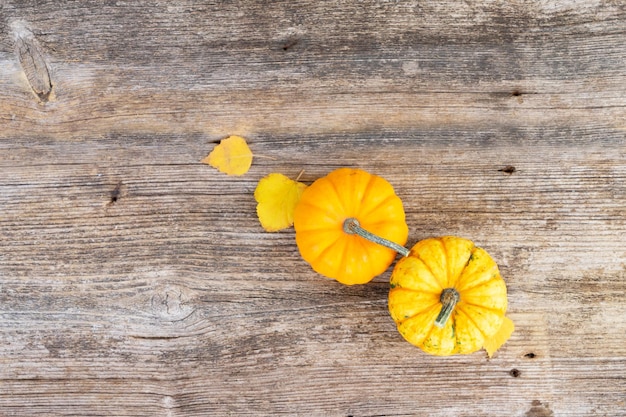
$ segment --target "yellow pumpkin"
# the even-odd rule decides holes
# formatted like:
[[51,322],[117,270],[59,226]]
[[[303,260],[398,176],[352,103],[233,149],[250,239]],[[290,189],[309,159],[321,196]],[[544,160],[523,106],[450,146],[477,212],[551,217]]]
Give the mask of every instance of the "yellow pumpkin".
[[304,191],[294,213],[294,225],[297,245],[302,256],[316,272],[345,284],[349,285],[366,283],[386,270],[393,261],[397,251],[409,251],[403,247],[408,237],[408,228],[405,221],[405,215],[402,203],[390,183],[382,178],[359,169],[340,168],[317,180]]
[[[490,356],[494,350],[485,344],[490,341],[500,339],[502,344],[514,329],[510,327],[507,335],[495,336],[503,327],[513,326],[512,322],[504,317],[507,307],[507,290],[497,265],[487,252],[477,247],[469,240],[457,237],[448,236],[420,241],[411,250],[409,256],[399,260],[392,273],[388,304],[390,313],[402,336],[409,342],[419,347],[428,353],[441,356],[472,353],[486,346]],[[506,319],[507,326],[502,326]]]

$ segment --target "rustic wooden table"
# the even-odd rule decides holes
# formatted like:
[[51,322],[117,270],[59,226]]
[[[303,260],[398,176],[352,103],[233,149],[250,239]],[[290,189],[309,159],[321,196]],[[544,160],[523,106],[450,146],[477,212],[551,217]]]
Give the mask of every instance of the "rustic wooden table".
[[[500,1],[206,1],[0,0],[0,416],[196,416],[217,415],[410,416],[626,416],[626,1],[622,0]],[[483,353],[443,358],[429,356],[402,340],[386,310],[390,270],[367,285],[347,287],[315,274],[299,255],[292,230],[266,234],[257,221],[253,192],[258,180],[270,172],[298,175],[308,184],[339,166],[359,167],[389,179],[404,202],[412,245],[424,237],[451,234],[468,237],[489,251],[499,264],[509,290],[509,314],[518,327],[509,342],[491,360]],[[199,162],[217,142],[232,133],[246,137],[257,157],[247,175],[231,178]]]

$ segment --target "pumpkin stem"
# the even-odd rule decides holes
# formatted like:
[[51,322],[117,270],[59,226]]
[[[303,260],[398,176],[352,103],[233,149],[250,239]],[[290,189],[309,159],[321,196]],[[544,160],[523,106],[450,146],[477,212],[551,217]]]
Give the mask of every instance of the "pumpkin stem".
[[445,325],[456,305],[460,299],[460,294],[456,289],[452,288],[445,288],[441,294],[440,299],[442,307],[435,321],[435,325],[440,328],[443,328]]
[[343,229],[345,233],[350,234],[355,234],[374,243],[384,246],[399,253],[405,257],[406,257],[411,253],[408,249],[396,243],[378,236],[362,228],[356,218],[347,218],[343,224]]

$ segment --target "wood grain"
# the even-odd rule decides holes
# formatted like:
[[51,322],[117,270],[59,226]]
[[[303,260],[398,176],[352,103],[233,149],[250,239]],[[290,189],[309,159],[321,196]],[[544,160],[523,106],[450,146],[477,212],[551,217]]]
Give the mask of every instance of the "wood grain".
[[[541,2],[453,1],[278,2],[150,1],[2,1],[0,36],[0,416],[144,416],[267,415],[358,416],[626,416],[626,6],[622,0]],[[483,353],[449,358],[430,357],[402,340],[386,310],[389,270],[366,286],[346,287],[316,275],[298,254],[292,230],[266,234],[257,222],[253,192],[258,180],[272,171],[295,176],[304,168],[302,180],[309,183],[338,166],[357,166],[389,179],[406,206],[410,245],[427,236],[454,234],[473,239],[498,261],[509,290],[509,312],[518,329],[492,360]],[[230,178],[199,162],[220,139],[231,134],[246,136],[256,157],[248,175]]]

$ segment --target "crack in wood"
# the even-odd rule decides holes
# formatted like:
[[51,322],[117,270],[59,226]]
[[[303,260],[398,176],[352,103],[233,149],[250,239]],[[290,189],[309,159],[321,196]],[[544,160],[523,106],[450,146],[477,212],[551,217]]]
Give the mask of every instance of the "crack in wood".
[[33,91],[42,103],[49,102],[52,91],[53,85],[51,80],[49,66],[45,60],[42,48],[31,31],[23,21],[15,21],[11,25],[15,42],[15,52],[26,77]]

